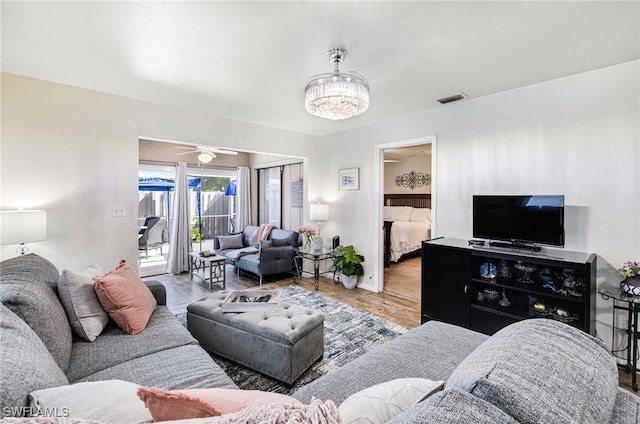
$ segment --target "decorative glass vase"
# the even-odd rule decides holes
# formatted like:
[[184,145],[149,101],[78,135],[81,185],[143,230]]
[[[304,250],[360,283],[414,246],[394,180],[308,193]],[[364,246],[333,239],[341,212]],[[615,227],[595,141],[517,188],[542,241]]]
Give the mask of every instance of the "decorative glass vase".
[[319,253],[322,252],[323,244],[323,238],[318,235],[317,235],[312,238],[311,243],[311,251],[315,253]]
[[310,251],[312,240],[314,236],[314,234],[308,233],[303,233],[303,248],[306,252]]

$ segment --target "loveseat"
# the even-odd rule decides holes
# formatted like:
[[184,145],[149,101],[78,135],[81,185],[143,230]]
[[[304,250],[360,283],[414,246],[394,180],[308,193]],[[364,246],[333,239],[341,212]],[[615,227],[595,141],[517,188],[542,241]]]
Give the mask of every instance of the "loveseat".
[[214,238],[214,248],[217,254],[227,258],[227,263],[233,264],[240,273],[240,269],[258,275],[261,285],[265,276],[292,272],[294,265],[295,248],[298,246],[299,232],[275,228],[271,230],[265,240],[252,241],[252,235],[261,228],[257,226],[247,226],[242,232],[232,233],[226,236],[218,236]]
[[[461,327],[435,321],[430,321],[370,351],[344,366],[325,375],[298,390],[292,396],[304,403],[315,397],[332,400],[338,405],[357,392],[394,379],[414,377],[445,381],[443,390],[432,395],[393,418],[389,424],[456,423],[574,423],[579,424],[640,423],[640,398],[618,387],[618,373],[616,363],[607,349],[599,340],[566,324],[547,319],[530,319],[510,325],[490,337]],[[366,400],[361,404],[364,416],[378,409]]]
[[[19,416],[35,412],[29,396],[33,392],[41,393],[45,400],[49,394],[45,389],[59,388],[55,395],[61,400],[81,393],[70,394],[77,387],[90,392],[92,385],[78,386],[72,383],[118,380],[138,385],[174,389],[207,388],[213,387],[238,388],[233,382],[201,347],[186,329],[166,307],[164,286],[158,282],[146,282],[158,304],[143,332],[135,335],[125,334],[112,320],[93,342],[82,339],[73,331],[57,292],[61,275],[54,265],[36,254],[26,254],[3,261],[0,265],[0,336],[1,343],[0,366],[0,417]],[[118,412],[126,415],[105,415],[102,419],[113,422],[131,422],[135,420],[123,404]],[[36,408],[67,407],[70,401],[66,400],[47,406],[46,402]],[[120,393],[126,389],[114,382],[113,392]],[[102,387],[96,396],[103,398],[108,395]],[[59,409],[51,414],[65,417],[65,411]],[[135,402],[135,386],[131,393]]]

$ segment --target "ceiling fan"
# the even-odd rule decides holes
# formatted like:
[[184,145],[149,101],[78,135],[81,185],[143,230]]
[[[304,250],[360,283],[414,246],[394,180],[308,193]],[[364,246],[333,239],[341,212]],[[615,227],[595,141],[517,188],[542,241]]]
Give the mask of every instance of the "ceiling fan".
[[176,146],[176,148],[181,149],[187,149],[188,151],[181,153],[176,154],[179,155],[183,155],[187,154],[198,153],[198,160],[203,163],[208,163],[219,154],[237,155],[239,153],[235,151],[225,150],[207,146],[190,146],[188,147]]

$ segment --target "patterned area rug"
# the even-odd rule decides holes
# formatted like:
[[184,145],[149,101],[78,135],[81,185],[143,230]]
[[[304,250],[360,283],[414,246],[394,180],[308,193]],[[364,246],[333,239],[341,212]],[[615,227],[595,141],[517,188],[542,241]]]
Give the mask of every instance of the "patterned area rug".
[[[325,350],[323,360],[314,363],[291,387],[283,383],[213,354],[212,357],[240,388],[275,392],[289,394],[330,371],[342,366],[366,352],[376,345],[386,342],[407,331],[406,328],[382,318],[334,300],[296,285],[290,285],[282,289],[281,299],[289,303],[296,304],[320,311],[324,314]],[[175,315],[186,325],[186,312]]]

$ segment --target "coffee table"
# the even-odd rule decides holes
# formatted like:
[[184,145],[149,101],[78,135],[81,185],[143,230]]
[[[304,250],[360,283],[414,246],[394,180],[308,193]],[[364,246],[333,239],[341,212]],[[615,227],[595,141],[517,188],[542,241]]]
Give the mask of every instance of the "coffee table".
[[218,355],[290,385],[315,362],[323,359],[324,345],[324,316],[321,312],[283,301],[269,310],[259,308],[255,311],[239,312],[224,312],[222,305],[229,292],[225,290],[208,293],[187,307],[187,328],[203,348]]
[[[226,289],[226,257],[218,255],[206,256],[200,256],[199,253],[191,252],[189,254],[191,263],[190,266],[190,276],[193,280],[194,270],[202,270],[203,275],[195,274],[204,281],[209,283],[209,289],[210,291],[213,283],[222,283],[222,287]],[[207,267],[209,270],[209,278],[206,277],[206,273]]]

